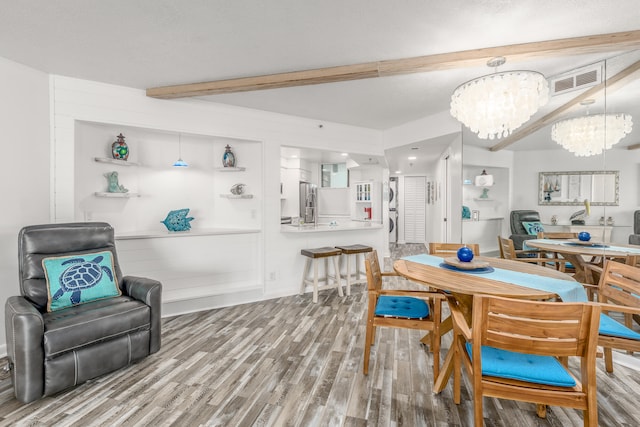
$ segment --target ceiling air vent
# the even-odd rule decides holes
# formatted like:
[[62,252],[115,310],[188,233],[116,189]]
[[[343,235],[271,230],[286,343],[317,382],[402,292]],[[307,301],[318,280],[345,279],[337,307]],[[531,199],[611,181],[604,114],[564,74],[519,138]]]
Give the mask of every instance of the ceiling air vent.
[[550,78],[550,84],[552,95],[556,95],[579,89],[582,89],[597,85],[602,82],[602,68],[601,64],[596,64],[573,71],[569,74],[564,74]]

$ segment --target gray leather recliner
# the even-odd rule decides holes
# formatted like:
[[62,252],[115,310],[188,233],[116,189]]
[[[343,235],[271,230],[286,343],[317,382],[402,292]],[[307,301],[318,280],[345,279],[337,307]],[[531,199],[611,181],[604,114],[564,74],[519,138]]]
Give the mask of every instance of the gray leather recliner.
[[[91,223],[48,224],[24,227],[18,235],[20,296],[12,296],[6,301],[5,316],[7,351],[12,368],[12,377],[16,399],[25,403],[53,394],[133,363],[161,349],[161,283],[155,280],[130,276],[122,277],[116,253],[113,229],[108,223]],[[47,313],[48,294],[42,260],[48,257],[91,253],[98,251],[111,251],[113,255],[114,269],[122,295],[85,303]]]
[[629,244],[638,245],[640,245],[640,210],[636,210],[634,213],[633,229],[633,233],[635,233],[629,236]]
[[540,217],[538,211],[530,210],[515,210],[510,212],[510,226],[512,234],[509,238],[513,240],[514,246],[516,250],[523,250],[523,241],[531,239],[536,239],[537,236],[528,234],[522,223],[523,221],[530,222],[540,221]]

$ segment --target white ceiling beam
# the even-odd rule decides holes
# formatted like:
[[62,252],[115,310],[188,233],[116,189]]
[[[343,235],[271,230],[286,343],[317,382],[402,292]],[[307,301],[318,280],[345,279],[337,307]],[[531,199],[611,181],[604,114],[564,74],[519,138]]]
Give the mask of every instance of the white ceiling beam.
[[267,75],[150,88],[146,90],[146,96],[163,99],[169,99],[300,86],[417,73],[465,67],[484,66],[490,58],[503,55],[511,62],[552,56],[585,54],[627,49],[640,46],[640,30],[631,31],[511,45],[486,48],[400,59],[388,60]]

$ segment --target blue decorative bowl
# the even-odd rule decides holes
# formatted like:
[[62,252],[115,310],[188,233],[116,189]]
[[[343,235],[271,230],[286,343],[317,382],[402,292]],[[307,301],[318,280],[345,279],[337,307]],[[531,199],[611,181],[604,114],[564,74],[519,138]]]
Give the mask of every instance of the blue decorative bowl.
[[591,238],[591,237],[590,233],[583,231],[578,234],[578,239],[581,241],[588,242]]
[[458,259],[462,262],[469,262],[473,260],[474,256],[473,252],[469,247],[465,246],[458,249],[457,254]]

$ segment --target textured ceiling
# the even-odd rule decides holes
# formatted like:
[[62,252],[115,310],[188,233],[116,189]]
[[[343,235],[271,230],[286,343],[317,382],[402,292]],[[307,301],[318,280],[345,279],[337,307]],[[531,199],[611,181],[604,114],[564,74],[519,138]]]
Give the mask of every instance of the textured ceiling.
[[[327,0],[320,2],[293,0],[262,1],[250,0],[70,0],[53,2],[29,0],[14,1],[0,0],[0,56],[49,73],[145,89],[151,87],[243,77],[458,51],[471,49],[640,29],[640,14],[637,0],[451,0],[445,1],[423,0]],[[199,99],[378,129],[387,129],[448,109],[450,93],[461,83],[492,71],[485,67],[460,69],[319,85],[210,96]],[[586,56],[545,59],[523,63],[507,63],[501,70],[527,68],[551,76],[608,56]]]

